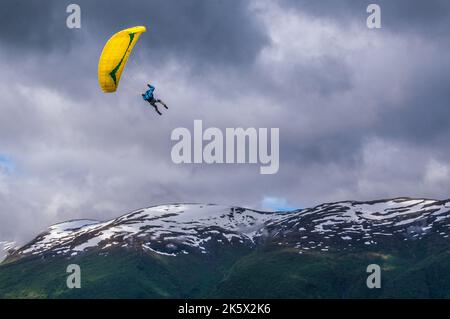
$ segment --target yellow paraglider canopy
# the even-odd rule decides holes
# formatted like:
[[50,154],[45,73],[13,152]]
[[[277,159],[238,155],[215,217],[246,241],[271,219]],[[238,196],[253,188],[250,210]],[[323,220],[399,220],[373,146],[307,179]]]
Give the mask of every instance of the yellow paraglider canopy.
[[137,26],[123,30],[115,34],[109,39],[104,48],[100,57],[98,67],[98,78],[99,84],[103,92],[107,93],[114,92],[117,90],[121,76],[130,54],[141,33],[146,32],[146,28],[143,26]]

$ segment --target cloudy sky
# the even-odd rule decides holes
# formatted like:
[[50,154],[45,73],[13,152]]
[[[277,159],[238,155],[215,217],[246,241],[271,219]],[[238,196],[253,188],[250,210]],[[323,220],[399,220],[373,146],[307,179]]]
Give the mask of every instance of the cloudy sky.
[[[208,202],[269,209],[304,207],[324,202],[353,199],[362,200],[404,196],[444,199],[450,197],[450,39],[450,2],[446,0],[398,0],[392,1],[336,0],[242,0],[157,0],[137,1],[73,0],[81,6],[81,29],[67,29],[66,24],[68,1],[6,0],[0,10],[0,241],[24,241],[53,223],[76,218],[112,218],[132,210],[156,204],[180,202]],[[280,169],[277,175],[259,175],[259,165],[174,165],[171,160],[171,131],[178,127],[192,128],[195,119],[201,119],[205,127],[280,128]],[[103,94],[98,87],[96,75],[98,58],[106,39],[118,30],[135,25],[146,25],[148,30],[140,39],[127,66],[116,94]],[[140,97],[148,82],[155,84],[157,96],[165,100],[170,108],[159,118]],[[382,10],[382,29],[374,30],[366,27],[366,6],[372,2],[380,3]]]

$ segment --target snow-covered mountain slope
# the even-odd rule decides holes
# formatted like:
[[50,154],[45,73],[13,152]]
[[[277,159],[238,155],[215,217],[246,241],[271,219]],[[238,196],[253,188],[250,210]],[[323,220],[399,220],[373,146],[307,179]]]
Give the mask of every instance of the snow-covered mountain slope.
[[185,204],[165,205],[139,210],[109,221],[77,220],[54,225],[31,242],[24,246],[10,252],[10,257],[18,258],[30,255],[55,256],[73,256],[89,251],[107,253],[110,248],[117,247],[139,249],[170,256],[193,253],[207,253],[224,245],[243,245],[252,248],[265,244],[274,244],[296,248],[300,253],[310,250],[343,250],[360,245],[379,245],[387,242],[399,244],[409,240],[418,240],[431,236],[437,236],[445,241],[449,241],[450,229],[450,201],[399,198],[397,199],[368,202],[344,202],[325,204],[312,208],[285,213],[273,212],[263,212],[241,208],[215,205]]
[[18,255],[57,254],[73,256],[93,248],[105,250],[111,247],[138,247],[163,254],[174,255],[181,253],[186,254],[193,250],[198,250],[205,253],[207,244],[211,241],[229,243],[236,242],[254,245],[254,240],[267,222],[282,219],[282,214],[258,212],[241,208],[212,205],[190,204],[174,204],[147,208],[130,213],[109,221],[103,222],[88,220],[77,220],[63,223],[52,226],[30,243],[17,250],[14,254]]
[[395,245],[401,244],[402,241],[419,240],[426,237],[437,236],[450,243],[449,239],[450,231],[450,200],[444,201],[421,199],[397,198],[397,199],[366,202],[344,202],[323,204],[313,208],[300,211],[286,216],[281,220],[270,223],[266,226],[267,231],[271,234],[272,240],[276,241],[281,245],[287,245],[295,247],[302,251],[313,249],[319,249],[323,251],[334,249],[343,250],[360,245],[378,245],[382,244]]

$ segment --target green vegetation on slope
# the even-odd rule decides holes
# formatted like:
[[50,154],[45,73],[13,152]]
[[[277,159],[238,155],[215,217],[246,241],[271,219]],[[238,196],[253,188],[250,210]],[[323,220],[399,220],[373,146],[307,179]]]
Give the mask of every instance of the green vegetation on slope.
[[[5,298],[393,298],[450,298],[450,250],[445,247],[431,249],[420,242],[403,250],[363,249],[343,252],[323,252],[315,251],[300,253],[293,249],[267,246],[263,249],[252,250],[241,247],[222,247],[217,254],[191,254],[174,257],[128,250],[115,250],[106,255],[88,254],[72,259],[54,258],[44,259],[30,258],[16,261],[0,266],[0,297]],[[82,288],[70,290],[66,287],[66,266],[71,263],[79,264],[82,269]],[[382,267],[382,289],[368,289],[366,285],[366,266],[375,263]]]

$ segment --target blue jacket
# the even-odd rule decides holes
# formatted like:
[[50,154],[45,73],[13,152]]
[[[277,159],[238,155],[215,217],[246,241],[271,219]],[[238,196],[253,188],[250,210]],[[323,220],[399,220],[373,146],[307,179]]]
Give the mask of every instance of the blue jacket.
[[147,101],[149,101],[153,99],[154,99],[154,95],[153,94],[155,90],[155,87],[151,85],[148,84],[149,89],[143,94],[143,99]]

